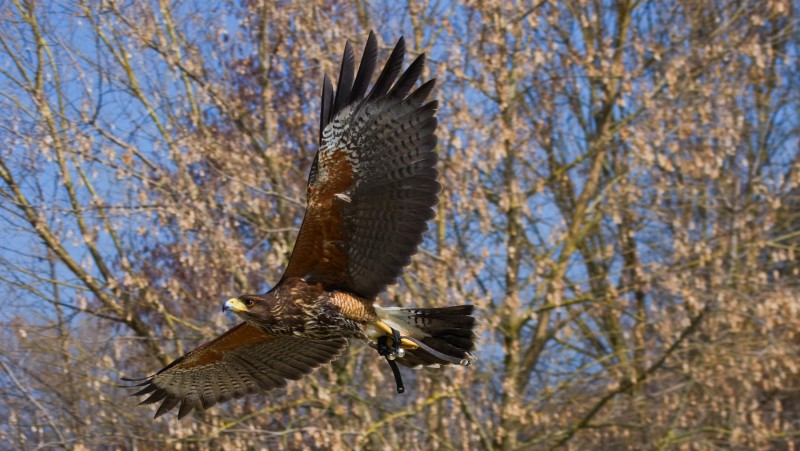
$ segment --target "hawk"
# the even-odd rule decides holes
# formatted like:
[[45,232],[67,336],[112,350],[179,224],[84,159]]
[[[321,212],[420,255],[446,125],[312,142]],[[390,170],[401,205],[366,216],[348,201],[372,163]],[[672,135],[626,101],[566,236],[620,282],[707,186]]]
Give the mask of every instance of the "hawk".
[[141,404],[161,403],[155,414],[156,418],[177,407],[180,419],[195,409],[205,410],[220,402],[281,387],[340,357],[351,339],[364,340],[389,361],[400,393],[404,391],[397,363],[409,367],[469,364],[474,359],[476,322],[471,305],[436,308],[394,308],[377,306],[374,301],[387,285],[395,283],[421,242],[429,220],[433,218],[441,187],[437,180],[437,100],[426,101],[435,85],[434,78],[413,89],[423,70],[426,55],[420,54],[401,75],[406,43],[400,38],[370,91],[369,85],[376,67],[378,47],[374,32],[370,32],[357,72],[351,43],[346,43],[335,92],[327,74],[323,80],[318,151],[311,166],[307,192],[307,210],[284,275],[271,291],[258,295],[243,295],[226,301],[222,310],[234,313],[244,321],[217,338],[185,354],[150,377],[124,380],[138,382],[135,396],[149,395]]

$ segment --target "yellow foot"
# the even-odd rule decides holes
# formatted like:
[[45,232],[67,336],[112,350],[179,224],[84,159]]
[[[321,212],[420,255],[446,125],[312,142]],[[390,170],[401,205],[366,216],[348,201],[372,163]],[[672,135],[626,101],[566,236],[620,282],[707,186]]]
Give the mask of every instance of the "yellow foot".
[[[413,342],[405,338],[401,338],[400,348],[404,349],[413,350],[419,348],[419,346]],[[379,329],[385,332],[388,336],[393,337],[393,333],[391,327],[379,320],[374,323]]]

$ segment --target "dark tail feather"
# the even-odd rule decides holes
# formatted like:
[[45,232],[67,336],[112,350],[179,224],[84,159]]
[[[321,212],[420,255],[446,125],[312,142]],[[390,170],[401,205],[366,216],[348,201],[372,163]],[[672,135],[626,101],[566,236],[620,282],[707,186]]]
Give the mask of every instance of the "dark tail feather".
[[403,336],[407,336],[420,345],[418,349],[406,351],[404,356],[396,359],[398,363],[410,367],[449,365],[455,364],[468,365],[477,358],[473,354],[476,348],[477,335],[475,331],[477,324],[472,304],[442,308],[392,309],[379,308],[378,314],[387,324],[399,330]]

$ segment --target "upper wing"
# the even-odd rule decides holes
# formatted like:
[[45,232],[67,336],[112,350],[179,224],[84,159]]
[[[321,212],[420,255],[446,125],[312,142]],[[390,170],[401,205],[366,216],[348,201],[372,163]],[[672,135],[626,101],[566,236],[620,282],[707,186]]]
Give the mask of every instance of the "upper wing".
[[377,59],[377,41],[371,31],[358,72],[354,79],[354,57],[350,44],[346,45],[335,95],[329,78],[325,77],[322,96],[320,148],[311,167],[307,197],[307,210],[293,252],[283,279],[297,277],[350,291],[368,299],[373,298],[389,284],[394,283],[422,241],[422,235],[427,229],[426,222],[434,217],[439,190],[435,133],[437,101],[423,103],[434,87],[435,80],[430,80],[409,94],[424,66],[424,54],[419,56],[398,79],[405,52],[404,39],[400,39],[370,93],[365,96]]
[[315,340],[294,336],[269,336],[247,323],[242,323],[215,339],[189,352],[138,385],[144,387],[132,396],[151,394],[142,404],[149,404],[163,401],[155,414],[157,418],[180,404],[178,416],[182,418],[194,409],[204,410],[218,403],[242,396],[285,386],[287,379],[297,380],[314,369],[337,358],[348,344],[345,338],[337,339]]

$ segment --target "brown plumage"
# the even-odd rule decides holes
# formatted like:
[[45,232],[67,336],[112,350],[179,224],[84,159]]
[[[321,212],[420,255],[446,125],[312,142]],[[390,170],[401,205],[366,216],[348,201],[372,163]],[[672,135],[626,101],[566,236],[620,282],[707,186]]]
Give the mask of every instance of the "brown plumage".
[[178,406],[180,418],[195,409],[204,410],[217,403],[282,386],[339,357],[351,338],[365,340],[389,360],[398,382],[398,392],[403,389],[395,361],[411,367],[470,363],[475,346],[473,306],[420,309],[383,308],[373,304],[377,295],[396,280],[418,248],[438,200],[436,139],[437,101],[425,102],[436,82],[431,79],[412,92],[425,64],[423,53],[400,75],[406,47],[401,37],[371,90],[366,93],[377,62],[377,40],[371,31],[356,74],[354,52],[347,42],[335,92],[327,75],[323,81],[320,121],[320,146],[309,173],[306,213],[286,272],[273,289],[262,295],[245,295],[230,300],[224,305],[245,321],[227,332],[181,357],[151,377],[141,379],[135,396],[149,394],[143,404],[160,403],[156,417]]

